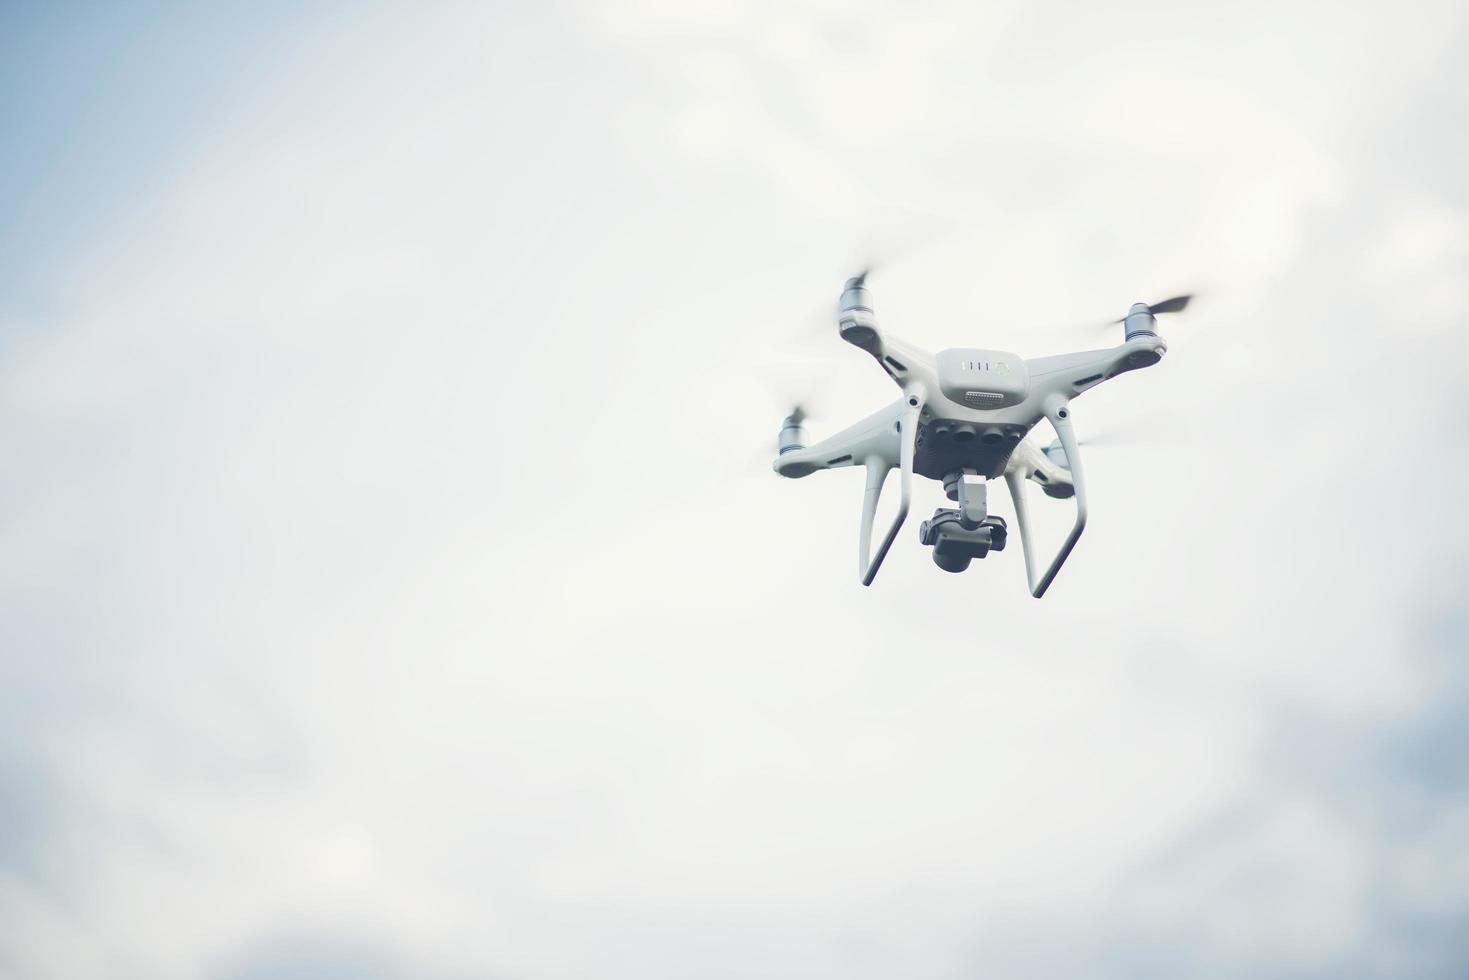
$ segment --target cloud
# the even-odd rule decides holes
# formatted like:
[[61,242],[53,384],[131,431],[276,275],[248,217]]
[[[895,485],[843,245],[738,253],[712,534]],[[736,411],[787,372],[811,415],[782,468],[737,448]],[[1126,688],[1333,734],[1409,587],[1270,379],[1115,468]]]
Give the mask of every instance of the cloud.
[[[235,957],[235,962],[214,975],[221,980],[394,980],[398,978],[436,976],[405,967],[399,959],[368,942],[312,935],[295,935],[275,938],[258,944],[245,953]],[[470,980],[467,976],[454,980]]]
[[[1451,975],[1461,964],[1463,785],[1448,749],[1462,741],[1457,595],[1469,525],[1441,501],[1464,476],[1459,384],[1463,188],[1453,167],[1462,15],[1426,2],[1409,11],[1348,4],[1323,35],[1307,7],[1226,10],[799,6],[619,5],[310,16],[231,77],[228,111],[170,134],[149,164],[174,177],[47,260],[45,300],[0,304],[0,441],[13,477],[0,488],[0,965],[22,976],[734,976]],[[984,342],[1034,355],[1082,341],[1067,329],[1177,288],[1200,287],[1198,310],[1169,322],[1169,358],[1077,402],[1078,426],[1168,416],[1178,443],[1098,449],[1087,461],[1098,499],[1086,539],[1044,603],[1026,597],[1016,551],[992,556],[963,576],[941,576],[907,533],[872,591],[852,583],[859,488],[849,472],[782,484],[756,463],[780,417],[758,374],[864,254],[893,255],[873,279],[880,317],[921,346]],[[822,431],[893,396],[886,380],[834,339],[821,351]],[[87,178],[125,192],[100,161]]]

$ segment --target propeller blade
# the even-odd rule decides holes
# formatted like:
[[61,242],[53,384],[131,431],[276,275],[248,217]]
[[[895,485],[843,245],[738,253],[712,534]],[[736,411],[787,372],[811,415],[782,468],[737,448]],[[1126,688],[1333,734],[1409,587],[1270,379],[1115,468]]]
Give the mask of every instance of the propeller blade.
[[[1149,305],[1149,311],[1153,314],[1173,313],[1185,311],[1195,294],[1183,294],[1162,301],[1158,303]],[[1127,317],[1123,317],[1109,323],[1108,326],[1124,323]]]
[[828,358],[780,357],[763,359],[753,366],[765,391],[764,410],[770,412],[778,420],[796,413],[801,420],[822,414],[829,396],[831,380],[831,370]]
[[1150,311],[1155,314],[1181,312],[1188,306],[1192,298],[1192,294],[1183,294],[1165,300],[1155,304],[1150,305]]

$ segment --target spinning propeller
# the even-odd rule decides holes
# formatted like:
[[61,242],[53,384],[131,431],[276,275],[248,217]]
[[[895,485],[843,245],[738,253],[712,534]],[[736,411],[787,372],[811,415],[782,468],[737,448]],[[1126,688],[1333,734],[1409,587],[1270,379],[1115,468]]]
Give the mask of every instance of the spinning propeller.
[[1152,304],[1135,304],[1132,311],[1128,315],[1110,322],[1106,325],[1111,326],[1125,323],[1129,317],[1139,312],[1144,312],[1150,315],[1181,312],[1185,310],[1195,294],[1183,294]]
[[1188,306],[1194,294],[1183,294],[1162,301],[1148,306],[1149,312],[1155,314],[1181,312]]

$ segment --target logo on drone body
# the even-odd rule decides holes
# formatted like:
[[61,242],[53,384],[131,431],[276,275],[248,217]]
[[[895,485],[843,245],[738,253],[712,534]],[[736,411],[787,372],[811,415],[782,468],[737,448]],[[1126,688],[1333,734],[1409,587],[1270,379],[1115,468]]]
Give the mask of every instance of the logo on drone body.
[[1011,372],[1005,361],[966,361],[965,366],[966,370],[987,372],[1007,377]]

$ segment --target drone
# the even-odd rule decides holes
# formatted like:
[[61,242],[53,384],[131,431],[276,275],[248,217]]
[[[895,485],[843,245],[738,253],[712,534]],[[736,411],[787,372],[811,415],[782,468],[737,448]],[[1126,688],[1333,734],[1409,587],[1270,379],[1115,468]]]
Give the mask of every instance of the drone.
[[[941,569],[957,574],[1006,544],[1007,526],[1003,518],[988,513],[987,483],[1003,476],[1015,509],[1031,596],[1041,599],[1078,542],[1087,522],[1087,492],[1069,403],[1080,394],[1119,375],[1159,363],[1168,347],[1157,331],[1156,315],[1184,311],[1193,296],[1181,295],[1153,304],[1135,303],[1118,323],[1124,327],[1124,342],[1114,348],[1027,359],[1005,351],[958,347],[932,354],[879,330],[864,272],[848,280],[839,300],[838,328],[842,339],[871,355],[902,392],[899,400],[823,441],[811,445],[800,406],[783,420],[772,469],[782,477],[797,479],[821,470],[865,466],[866,482],[859,538],[859,580],[870,586],[909,513],[914,474],[940,482],[955,508],[940,508],[920,526],[920,544],[933,548],[932,558]],[[1027,482],[1037,483],[1049,498],[1075,500],[1073,526],[1046,569],[1038,577],[1026,498]],[[875,551],[872,546],[876,509],[890,470],[898,468],[900,499],[896,516]],[[1043,417],[1050,422],[1058,438],[1045,448],[1026,438]]]

